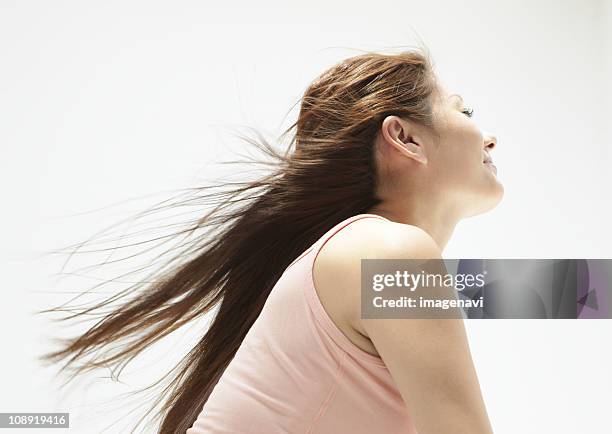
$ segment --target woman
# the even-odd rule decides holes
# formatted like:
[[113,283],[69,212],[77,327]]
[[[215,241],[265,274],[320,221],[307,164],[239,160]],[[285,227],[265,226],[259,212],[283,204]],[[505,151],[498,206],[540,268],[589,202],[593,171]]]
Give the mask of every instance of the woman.
[[277,160],[277,168],[268,176],[223,194],[217,207],[198,221],[197,228],[218,228],[208,242],[196,238],[187,250],[191,257],[108,315],[85,334],[46,358],[55,361],[72,355],[69,363],[113,341],[132,339],[120,352],[88,362],[80,370],[126,361],[163,336],[195,318],[218,308],[211,326],[181,364],[162,412],[161,433],[211,434],[216,433],[362,433],[477,434],[492,433],[461,320],[367,319],[360,318],[360,258],[440,258],[458,220],[490,210],[504,195],[490,156],[497,139],[483,134],[471,119],[472,111],[436,78],[428,55],[420,49],[393,55],[368,53],[346,59],[317,78],[304,93],[292,141],[294,151],[280,156],[263,139],[261,148]]

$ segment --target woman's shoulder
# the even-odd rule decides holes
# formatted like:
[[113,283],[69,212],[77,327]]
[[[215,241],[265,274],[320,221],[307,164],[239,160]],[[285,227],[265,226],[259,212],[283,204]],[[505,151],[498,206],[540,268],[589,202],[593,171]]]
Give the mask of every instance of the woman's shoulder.
[[359,268],[360,259],[404,259],[427,257],[427,258],[436,257],[441,253],[438,246],[432,237],[424,230],[418,226],[376,218],[363,218],[354,221],[339,231],[325,243],[320,252],[321,259],[319,263],[322,268],[336,269],[339,271],[345,267],[354,268]]
[[375,349],[365,334],[359,320],[361,313],[361,259],[404,259],[437,258],[441,256],[438,246],[429,234],[421,228],[411,225],[375,218],[363,218],[353,221],[328,239],[319,252],[313,265],[313,280],[320,300],[333,321],[353,343],[372,354],[377,354]]

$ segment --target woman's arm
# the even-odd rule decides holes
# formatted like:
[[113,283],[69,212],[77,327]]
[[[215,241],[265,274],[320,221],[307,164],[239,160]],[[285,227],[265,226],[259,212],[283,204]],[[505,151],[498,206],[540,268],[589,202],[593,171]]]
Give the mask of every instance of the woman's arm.
[[469,349],[463,322],[459,319],[368,319],[362,321],[364,329],[387,366],[399,389],[402,396],[410,411],[419,434],[489,434],[493,432],[488,417]]

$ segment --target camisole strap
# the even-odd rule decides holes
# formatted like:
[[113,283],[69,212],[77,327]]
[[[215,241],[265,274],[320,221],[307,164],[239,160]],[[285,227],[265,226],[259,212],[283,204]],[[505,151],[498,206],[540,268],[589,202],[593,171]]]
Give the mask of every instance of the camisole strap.
[[351,355],[359,360],[382,367],[386,366],[380,357],[367,352],[353,343],[338,327],[333,321],[323,306],[319,298],[315,288],[313,275],[314,263],[317,256],[320,250],[327,241],[335,234],[343,228],[355,221],[364,218],[377,218],[389,221],[389,220],[381,216],[373,214],[358,214],[342,221],[336,225],[323,235],[309,250],[308,256],[309,260],[305,265],[307,270],[306,281],[304,286],[306,298],[318,322],[338,346]]

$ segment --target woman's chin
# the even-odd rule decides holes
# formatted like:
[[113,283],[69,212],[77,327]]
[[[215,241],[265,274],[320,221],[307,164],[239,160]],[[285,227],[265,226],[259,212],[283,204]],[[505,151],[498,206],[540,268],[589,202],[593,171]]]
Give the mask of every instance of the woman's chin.
[[503,184],[500,182],[497,183],[497,188],[493,196],[494,205],[491,207],[493,208],[497,206],[502,200],[505,192]]
[[485,201],[491,203],[490,208],[493,208],[499,204],[503,198],[504,194],[504,187],[500,180],[497,176],[495,168],[495,174],[491,169],[487,168],[488,173],[486,185],[487,183],[485,194],[486,198]]
[[492,210],[500,203],[504,195],[504,186],[499,182],[497,182],[485,191],[481,191],[475,198],[467,202],[471,205],[466,211],[465,218],[482,214]]
[[493,187],[491,192],[487,196],[487,204],[485,212],[490,210],[496,207],[502,200],[504,196],[504,186],[498,180]]

